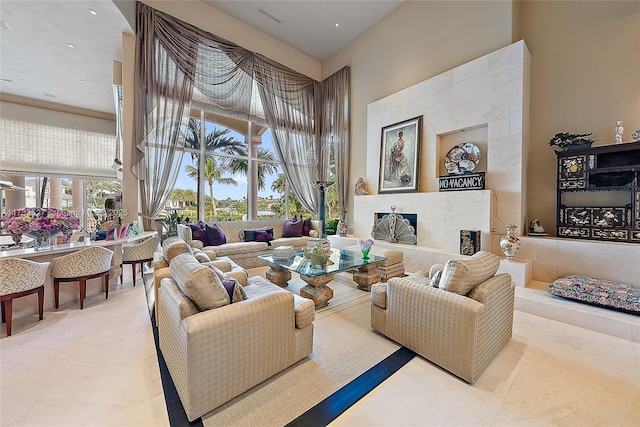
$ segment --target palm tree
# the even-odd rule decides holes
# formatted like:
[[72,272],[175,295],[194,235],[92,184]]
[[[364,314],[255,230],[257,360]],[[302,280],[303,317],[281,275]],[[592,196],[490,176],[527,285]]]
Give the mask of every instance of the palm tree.
[[[233,178],[223,177],[224,172],[229,172],[229,166],[222,162],[218,164],[214,158],[208,157],[205,162],[204,177],[205,181],[208,183],[210,191],[210,196],[212,200],[212,211],[213,217],[217,217],[217,211],[214,196],[213,187],[213,183],[217,182],[224,185],[237,185],[237,182]],[[184,169],[187,175],[192,178],[198,178],[199,174],[199,168],[189,165]]]
[[[215,128],[214,131],[205,136],[205,150],[209,152],[216,151],[220,151],[229,154],[239,154],[246,151],[246,147],[245,143],[227,135],[231,131],[228,129],[223,129]],[[185,148],[190,148],[196,150],[200,150],[201,144],[201,121],[191,117],[188,122],[187,130],[185,140]],[[195,152],[191,152],[191,156],[192,160],[195,164],[195,175],[188,174],[191,177],[196,178],[196,182],[200,183],[200,171],[197,169],[199,154]],[[200,201],[199,187],[198,185],[197,201]],[[184,169],[194,168],[194,166],[188,166]],[[215,214],[215,202],[214,204],[214,216]]]
[[[257,156],[260,161],[258,163],[258,186],[259,190],[264,190],[266,183],[266,176],[275,173],[278,169],[277,165],[267,162],[277,160],[274,153],[263,147],[258,147]],[[240,173],[248,177],[248,159],[247,161],[248,153],[246,146],[240,155],[246,157],[243,159],[231,159],[229,162],[230,169],[232,173]]]

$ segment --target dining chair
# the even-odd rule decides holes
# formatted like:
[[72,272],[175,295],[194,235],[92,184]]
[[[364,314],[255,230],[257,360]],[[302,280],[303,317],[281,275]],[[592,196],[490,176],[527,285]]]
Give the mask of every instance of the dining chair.
[[156,236],[152,237],[134,245],[127,246],[123,246],[122,255],[122,264],[130,264],[132,268],[133,285],[136,286],[136,265],[140,264],[141,277],[144,274],[143,269],[144,263],[153,261],[154,252],[156,251],[160,243],[160,239]]
[[55,308],[59,308],[59,286],[61,282],[78,282],[80,294],[80,309],[83,309],[84,301],[86,294],[86,281],[93,278],[102,277],[106,295],[105,298],[108,299],[109,283],[109,275],[114,252],[108,249],[98,246],[81,249],[80,251],[52,259],[52,273],[54,280],[54,286]]
[[12,308],[13,299],[23,297],[34,293],[38,293],[38,304],[39,320],[43,320],[44,296],[44,284],[46,279],[46,275],[50,264],[49,262],[40,263],[28,260],[17,258],[5,258],[0,260],[0,297],[2,316],[2,323],[6,322],[6,328],[7,336],[10,336],[12,332]]

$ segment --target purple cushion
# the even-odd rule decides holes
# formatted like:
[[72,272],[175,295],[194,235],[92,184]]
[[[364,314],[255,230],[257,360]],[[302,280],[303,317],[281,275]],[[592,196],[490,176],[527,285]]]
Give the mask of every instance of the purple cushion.
[[303,222],[302,220],[295,218],[294,219],[285,221],[282,237],[302,237]]
[[303,220],[302,235],[305,236],[309,236],[309,233],[311,229],[311,219],[309,218]]
[[197,224],[190,224],[190,226],[192,234],[192,239],[202,241],[204,246],[208,246],[210,245],[209,240],[207,236],[204,224],[199,223]]
[[260,242],[269,242],[273,240],[274,240],[273,235],[273,229],[267,229],[265,230],[258,230],[254,232],[255,240],[255,241]]
[[210,246],[218,246],[227,243],[226,237],[223,230],[216,224],[210,226],[206,223],[205,229],[208,240]]
[[224,279],[223,278],[222,283],[226,290],[229,295],[229,299],[232,303],[233,301],[233,297],[234,289],[236,284],[235,280]]

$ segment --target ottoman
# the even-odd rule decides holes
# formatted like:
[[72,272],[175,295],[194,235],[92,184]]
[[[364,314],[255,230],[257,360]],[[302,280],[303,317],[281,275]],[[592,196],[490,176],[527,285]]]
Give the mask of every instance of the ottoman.
[[400,251],[384,251],[378,254],[383,256],[387,259],[381,263],[376,269],[378,274],[380,274],[380,282],[387,282],[389,278],[396,277],[404,277],[405,273],[403,259],[403,253]]
[[560,277],[550,284],[548,291],[550,294],[602,307],[608,308],[633,314],[640,315],[640,285],[628,284],[605,279],[599,279],[578,275],[569,275]]

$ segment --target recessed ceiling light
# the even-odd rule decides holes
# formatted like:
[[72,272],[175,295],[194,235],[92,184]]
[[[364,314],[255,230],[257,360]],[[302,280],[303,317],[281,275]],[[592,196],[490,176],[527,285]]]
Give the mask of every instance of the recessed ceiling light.
[[87,81],[83,79],[84,80],[80,80],[81,83],[86,84],[87,82]]
[[97,16],[98,14],[99,13],[95,10],[90,8],[88,9],[89,11],[92,15]]
[[0,20],[0,28],[3,30],[11,31],[11,29],[6,21],[2,20],[1,22]]
[[75,48],[76,46],[74,44],[70,43],[66,43],[66,47],[67,46],[70,48]]
[[14,80],[4,78],[0,78],[0,81],[5,82],[12,83],[13,81]]
[[45,93],[44,94],[46,97],[55,98],[57,97],[53,94],[49,93]]
[[336,22],[335,27],[339,27],[339,25],[341,24],[337,23]]

